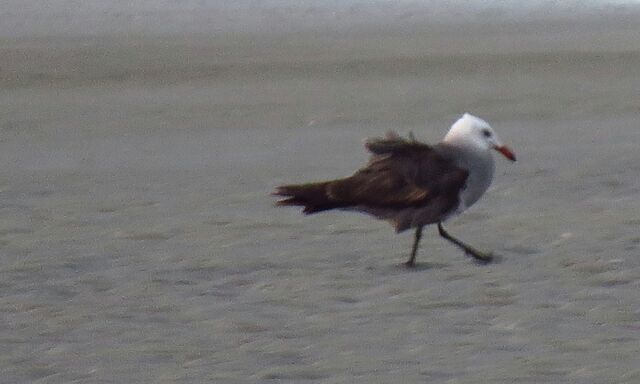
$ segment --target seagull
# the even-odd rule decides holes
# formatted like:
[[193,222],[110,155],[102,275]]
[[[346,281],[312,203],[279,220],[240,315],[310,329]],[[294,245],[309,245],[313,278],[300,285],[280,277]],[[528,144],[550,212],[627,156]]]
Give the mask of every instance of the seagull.
[[481,263],[489,263],[494,255],[476,249],[449,234],[443,226],[443,222],[458,215],[477,202],[491,184],[495,167],[491,150],[495,150],[511,161],[517,160],[513,151],[502,143],[499,137],[487,122],[466,112],[452,126],[441,142],[431,145],[416,140],[411,133],[407,139],[389,131],[384,138],[369,138],[364,141],[365,147],[371,154],[368,164],[349,177],[326,181],[294,185],[285,185],[277,187],[273,194],[285,198],[276,202],[277,206],[303,206],[303,214],[313,214],[334,209],[367,213],[378,219],[389,221],[398,233],[411,229],[416,229],[410,258],[405,264],[409,267],[414,267],[418,248],[424,226],[436,223],[440,236],[462,249],[465,253]]

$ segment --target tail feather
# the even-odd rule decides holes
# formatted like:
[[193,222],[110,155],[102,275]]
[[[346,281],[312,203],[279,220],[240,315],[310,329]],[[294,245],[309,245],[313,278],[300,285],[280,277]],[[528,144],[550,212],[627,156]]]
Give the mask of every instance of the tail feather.
[[333,182],[323,182],[294,185],[288,185],[277,187],[273,195],[285,197],[275,203],[279,206],[304,206],[303,213],[311,214],[344,206],[331,198],[328,192],[329,185]]

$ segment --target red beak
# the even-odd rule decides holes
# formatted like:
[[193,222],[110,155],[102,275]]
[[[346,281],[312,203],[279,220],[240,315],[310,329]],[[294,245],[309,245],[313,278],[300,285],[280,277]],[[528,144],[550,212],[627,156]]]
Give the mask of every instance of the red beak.
[[494,148],[508,159],[512,161],[516,161],[516,159],[515,155],[509,147],[502,145],[504,146],[496,147]]

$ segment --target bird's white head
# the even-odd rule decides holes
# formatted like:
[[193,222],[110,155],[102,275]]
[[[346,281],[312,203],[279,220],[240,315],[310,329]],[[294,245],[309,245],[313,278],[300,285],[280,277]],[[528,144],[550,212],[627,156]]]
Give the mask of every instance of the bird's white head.
[[475,116],[466,113],[454,123],[442,141],[447,143],[460,146],[471,147],[480,150],[488,151],[493,149],[499,152],[507,158],[512,161],[516,160],[515,156],[512,150],[503,144],[498,136],[489,124],[485,121]]

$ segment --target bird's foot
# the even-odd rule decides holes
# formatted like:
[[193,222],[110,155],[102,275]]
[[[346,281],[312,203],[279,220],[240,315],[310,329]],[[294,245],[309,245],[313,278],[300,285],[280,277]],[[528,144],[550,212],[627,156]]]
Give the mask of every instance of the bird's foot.
[[472,257],[478,262],[482,264],[487,264],[493,261],[494,259],[494,254],[491,252],[482,252],[472,248],[467,248],[469,249],[465,249],[466,254]]

